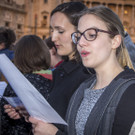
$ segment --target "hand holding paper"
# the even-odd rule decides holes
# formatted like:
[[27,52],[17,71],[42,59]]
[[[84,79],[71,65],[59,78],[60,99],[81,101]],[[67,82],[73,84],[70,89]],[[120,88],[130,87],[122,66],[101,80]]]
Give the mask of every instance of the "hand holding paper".
[[8,104],[6,104],[5,106],[4,104],[4,109],[6,110],[4,110],[10,118],[16,120],[16,119],[20,119],[21,117],[19,113],[17,112],[16,112],[15,108]]

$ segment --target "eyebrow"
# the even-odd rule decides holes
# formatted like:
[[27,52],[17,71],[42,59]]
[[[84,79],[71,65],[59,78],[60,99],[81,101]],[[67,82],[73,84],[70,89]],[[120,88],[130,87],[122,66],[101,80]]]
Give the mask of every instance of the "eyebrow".
[[[59,30],[60,29],[65,30],[60,26],[55,26],[54,28]],[[53,29],[51,25],[50,28],[51,29]]]
[[82,32],[78,30],[75,32],[79,32],[82,33],[88,29],[100,29],[100,28],[93,26],[91,27],[90,27],[86,29]]

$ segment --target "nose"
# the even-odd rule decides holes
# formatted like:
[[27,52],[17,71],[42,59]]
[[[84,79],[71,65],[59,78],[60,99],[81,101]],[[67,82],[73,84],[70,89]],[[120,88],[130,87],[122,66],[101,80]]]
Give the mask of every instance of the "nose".
[[82,35],[79,40],[78,45],[81,47],[88,45],[86,44],[86,40],[83,35]]
[[52,41],[55,42],[56,41],[58,37],[56,32],[52,32],[51,37],[52,37]]

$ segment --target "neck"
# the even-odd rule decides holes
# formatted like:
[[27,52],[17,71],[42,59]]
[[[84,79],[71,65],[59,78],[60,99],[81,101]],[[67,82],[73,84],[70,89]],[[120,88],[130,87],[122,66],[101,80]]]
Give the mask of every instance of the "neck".
[[62,58],[60,57],[56,57],[54,58],[53,59],[53,63],[51,64],[53,68],[54,67],[61,61],[62,61]]
[[123,71],[122,67],[120,65],[116,65],[113,67],[109,66],[109,68],[99,69],[101,70],[97,69],[99,70],[94,70],[96,71],[96,75],[97,81],[94,87],[94,89],[100,89],[105,87],[109,85],[112,80],[121,72]]

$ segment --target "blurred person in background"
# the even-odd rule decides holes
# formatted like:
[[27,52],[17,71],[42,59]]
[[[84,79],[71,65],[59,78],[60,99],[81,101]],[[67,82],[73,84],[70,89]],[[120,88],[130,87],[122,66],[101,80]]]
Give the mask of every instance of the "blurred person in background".
[[[15,48],[14,64],[24,75],[32,84],[43,96],[44,98],[48,99],[50,91],[52,80],[52,71],[47,69],[51,68],[50,67],[50,59],[51,61],[49,50],[47,46],[43,40],[39,37],[35,35],[27,35],[25,36],[24,36],[16,43]],[[8,104],[3,98],[1,101],[1,110],[2,108],[1,123],[2,127],[1,128],[1,135],[29,135],[29,134],[31,131],[31,125],[30,123],[26,123],[23,117],[18,113],[16,111],[17,108],[14,108],[9,105],[6,104]],[[15,97],[17,96],[13,90],[10,85],[8,85],[5,91],[3,96],[10,97]],[[4,104],[6,109],[7,108],[9,109],[5,110],[12,116],[9,117],[4,111]]]
[[[3,27],[0,27],[0,54],[3,54],[4,53],[9,59],[13,61],[14,55],[14,51],[10,49],[13,44],[16,40],[16,36],[14,31],[12,29]],[[2,81],[6,81],[6,80],[2,73],[0,71],[0,80]]]
[[129,34],[125,31],[125,33],[124,42],[130,56],[132,63],[134,67],[135,70],[135,44],[133,43],[131,38]]
[[13,60],[14,56],[14,54],[13,50],[10,50],[11,47],[16,40],[16,36],[14,31],[8,28],[2,27],[0,27],[0,54],[4,53],[5,54],[6,54],[9,59],[12,60]]

